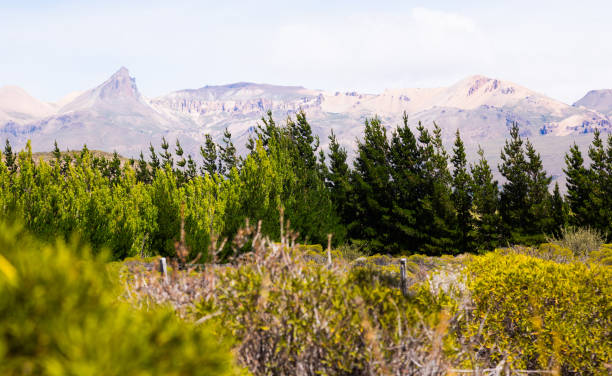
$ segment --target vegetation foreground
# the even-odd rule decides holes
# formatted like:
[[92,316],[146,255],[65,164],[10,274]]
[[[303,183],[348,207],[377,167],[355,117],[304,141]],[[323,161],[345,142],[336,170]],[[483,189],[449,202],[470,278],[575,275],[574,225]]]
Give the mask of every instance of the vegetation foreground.
[[[226,374],[283,375],[398,375],[505,374],[527,369],[562,375],[609,375],[612,350],[612,246],[603,246],[582,254],[554,244],[544,244],[537,248],[510,248],[479,255],[432,257],[414,255],[407,258],[408,286],[405,296],[399,288],[399,259],[380,255],[363,257],[348,249],[327,250],[295,244],[296,234],[286,230],[280,242],[272,242],[253,227],[242,228],[232,243],[234,250],[248,250],[226,264],[192,265],[178,269],[180,259],[173,262],[167,280],[155,267],[157,259],[128,259],[122,262],[103,263],[104,255],[92,256],[90,250],[77,242],[46,244],[31,236],[18,225],[0,225],[0,373],[4,375],[40,374],[49,375],[222,375]],[[176,244],[179,255],[185,243]]]
[[[333,234],[332,244],[356,246],[366,254],[382,253],[395,255],[424,254],[431,256],[486,251],[511,244],[539,245],[551,236],[558,236],[566,226],[591,228],[599,232],[608,242],[612,241],[612,134],[605,141],[597,131],[588,152],[588,166],[576,145],[566,153],[567,196],[563,197],[557,184],[551,194],[551,177],[544,171],[540,156],[528,139],[522,139],[517,123],[511,127],[509,138],[501,151],[502,163],[497,167],[505,182],[499,184],[482,152],[475,164],[468,164],[461,135],[457,132],[452,153],[447,152],[442,143],[441,129],[434,123],[433,131],[421,125],[413,132],[406,120],[387,135],[387,129],[378,118],[368,118],[351,167],[346,153],[332,132],[327,155],[323,150],[303,112],[278,125],[270,114],[259,123],[246,145],[248,154],[239,157],[228,130],[221,144],[216,144],[208,134],[200,150],[201,164],[185,153],[178,139],[174,148],[164,138],[159,152],[151,145],[147,161],[141,152],[140,160],[123,160],[115,153],[112,157],[83,148],[80,152],[61,152],[56,143],[54,153],[35,160],[29,145],[21,152],[15,154],[7,140],[0,166],[0,217],[16,218],[36,235],[49,240],[59,236],[69,239],[75,232],[96,251],[109,248],[115,261],[126,257],[160,255],[173,257],[183,215],[186,243],[195,258],[199,253],[202,261],[209,260],[208,248],[216,239],[232,239],[247,218],[262,220],[262,231],[274,239],[279,239],[279,216],[281,207],[304,243],[326,244],[328,234]],[[221,258],[232,252],[227,243]]]
[[[532,143],[521,138],[518,125],[513,125],[498,168],[505,181],[500,187],[482,153],[475,165],[468,165],[459,131],[450,158],[442,144],[439,126],[431,132],[420,124],[415,135],[405,121],[388,136],[379,119],[367,119],[352,168],[333,133],[326,156],[302,112],[281,127],[268,114],[249,139],[247,156],[238,157],[228,131],[219,146],[208,136],[200,151],[204,163],[199,166],[177,143],[173,153],[165,139],[159,154],[151,145],[149,158],[128,161],[83,149],[78,152],[54,152],[35,161],[30,146],[15,154],[7,141],[0,163],[0,375],[393,375],[506,374],[608,375],[612,370],[612,245],[605,245],[612,237],[612,134],[605,143],[597,132],[588,153],[588,167],[576,145],[566,154],[567,196],[562,198],[558,185],[550,194],[550,180]],[[158,271],[159,256],[168,258],[170,269],[166,276]],[[407,279],[400,279],[400,257],[406,258]],[[261,219],[254,228],[247,219]]]

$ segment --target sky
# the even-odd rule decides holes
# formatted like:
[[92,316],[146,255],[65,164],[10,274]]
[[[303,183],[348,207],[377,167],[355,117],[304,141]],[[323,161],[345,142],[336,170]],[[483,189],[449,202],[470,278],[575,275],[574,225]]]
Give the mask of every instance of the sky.
[[155,97],[176,90],[244,81],[285,85],[298,85],[313,89],[378,93],[387,88],[448,86],[470,75],[479,74],[510,81],[571,104],[593,89],[612,88],[612,1],[523,0],[403,1],[320,0],[300,1],[205,1],[109,0],[103,1],[0,0],[0,85],[18,85],[40,100],[55,101],[73,91],[89,89],[101,83],[122,66],[127,66],[144,96]]

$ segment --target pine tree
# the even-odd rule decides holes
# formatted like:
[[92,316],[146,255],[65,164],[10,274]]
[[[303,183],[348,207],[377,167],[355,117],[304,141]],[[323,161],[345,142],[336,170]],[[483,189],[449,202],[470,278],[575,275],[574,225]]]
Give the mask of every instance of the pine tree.
[[606,196],[608,179],[607,172],[607,155],[601,135],[599,130],[595,129],[594,138],[588,152],[591,162],[589,172],[589,178],[591,182],[590,202],[591,206],[590,210],[592,214],[592,224],[594,228],[606,234],[610,227],[610,210],[607,203],[612,199]]
[[178,157],[177,163],[177,167],[174,172],[177,177],[178,182],[179,186],[186,182],[187,179],[185,169],[187,162],[183,155],[184,155],[184,151],[178,139],[177,138],[176,143],[175,155]]
[[455,253],[454,242],[456,235],[453,230],[456,228],[456,219],[454,215],[453,202],[451,196],[451,186],[452,178],[448,168],[448,156],[442,144],[441,128],[434,121],[434,126],[433,137],[429,138],[429,146],[424,147],[429,152],[421,154],[429,159],[423,161],[426,185],[430,188],[430,192],[424,197],[424,206],[430,210],[430,214],[433,220],[431,224],[426,225],[424,232],[429,236],[426,243],[423,248],[427,254],[438,255],[446,253]]
[[418,251],[425,251],[431,243],[431,238],[435,236],[435,231],[436,213],[433,205],[435,186],[434,188],[435,174],[435,170],[434,157],[435,151],[432,137],[428,129],[419,121],[417,126],[418,136],[418,153],[419,159],[418,163],[421,167],[419,170],[419,204],[417,208],[418,228],[417,234],[419,237],[418,241],[419,247]]
[[313,136],[312,129],[306,118],[306,116],[304,112],[300,110],[296,115],[296,120],[295,122],[288,118],[288,125],[289,133],[297,149],[298,156],[303,162],[306,168],[311,170],[315,168],[317,161],[315,153],[319,146],[319,137]]
[[188,155],[187,164],[186,176],[188,180],[190,180],[194,179],[197,175],[197,169],[196,162],[192,159],[191,155]]
[[529,187],[528,164],[526,160],[523,145],[523,141],[519,133],[519,128],[517,123],[513,123],[510,133],[510,140],[506,140],[505,145],[501,153],[502,164],[498,166],[500,173],[506,180],[502,187],[500,198],[500,212],[503,223],[505,227],[504,232],[508,240],[515,242],[520,242],[527,226],[526,220],[529,214],[528,197]]
[[163,137],[161,147],[163,151],[161,154],[161,167],[165,169],[166,168],[168,168],[173,169],[174,165],[174,161],[172,157],[172,153],[169,150],[169,145],[165,138],[166,137]]
[[204,161],[201,171],[202,175],[208,174],[212,176],[218,172],[217,155],[217,148],[215,143],[214,143],[210,134],[205,134],[205,143],[204,147],[200,146],[200,153]]
[[305,112],[299,111],[294,122],[291,118],[287,119],[286,127],[279,128],[273,132],[276,136],[269,138],[268,152],[273,160],[283,161],[291,170],[286,172],[283,189],[282,202],[293,225],[297,228],[310,234],[313,241],[325,242],[328,231],[333,231],[336,243],[344,238],[344,229],[338,225],[339,219],[334,209],[326,183],[324,159],[317,161],[317,151],[319,147],[319,139],[312,134],[312,129],[306,118]]
[[177,166],[183,170],[186,165],[186,161],[184,157],[183,158],[184,152],[179,140],[177,138],[176,143],[175,155],[178,157]]
[[267,117],[261,117],[261,123],[258,123],[254,130],[255,137],[250,136],[247,141],[246,147],[251,153],[255,152],[256,140],[261,140],[263,146],[266,151],[268,150],[268,145],[271,139],[280,140],[281,134],[281,128],[277,125],[273,118],[272,111],[268,110],[266,114]]
[[351,179],[351,186],[354,193],[351,199],[351,209],[353,216],[348,226],[349,235],[353,241],[362,246],[367,250],[381,252],[385,249],[385,245],[390,244],[391,237],[390,229],[392,201],[389,195],[390,179],[388,160],[389,145],[385,129],[377,117],[376,117],[365,121],[364,140],[358,142],[357,151],[357,156],[354,162],[354,172]]
[[91,156],[91,153],[86,144],[84,144],[82,149],[81,150],[77,159],[77,163],[82,164],[82,162],[86,157]]
[[581,152],[578,146],[574,143],[565,157],[566,168],[563,170],[567,178],[566,182],[567,192],[567,200],[570,212],[568,220],[571,225],[576,226],[581,226],[590,227],[594,225],[590,199],[592,187],[592,183],[589,175],[589,171],[584,167],[584,160]]
[[151,183],[151,178],[148,164],[145,160],[142,152],[141,150],[140,154],[136,171],[136,177],[137,181],[147,184]]
[[[94,157],[92,161],[92,168],[97,170],[101,172],[102,176],[103,176],[108,179],[110,175],[109,168],[108,170],[109,161],[103,156],[99,156],[101,157]],[[78,166],[82,166],[83,157],[81,156],[80,156],[76,158],[76,165]],[[84,156],[90,154],[81,154]]]
[[237,167],[238,161],[235,147],[232,141],[232,136],[227,127],[224,132],[223,139],[223,146],[219,146],[220,154],[219,152],[220,164],[220,172],[224,175],[228,177],[233,167]]
[[68,151],[63,155],[60,171],[61,175],[66,176],[72,163],[72,158]]
[[543,234],[548,233],[554,230],[553,218],[551,216],[551,199],[549,191],[549,186],[552,180],[544,170],[540,154],[536,151],[532,143],[528,140],[526,144],[527,167],[528,183],[528,197],[527,201],[528,211],[527,224],[525,231],[531,238],[534,243],[544,241]]
[[472,185],[471,177],[467,169],[467,164],[465,148],[461,138],[459,130],[457,130],[453,153],[451,161],[453,165],[452,182],[453,191],[452,196],[457,217],[457,230],[458,239],[457,244],[460,251],[465,252],[472,250],[473,246],[471,237],[472,233],[472,220],[470,212],[472,208]]
[[473,201],[473,207],[475,226],[474,236],[476,248],[480,251],[489,251],[494,249],[500,244],[501,238],[501,219],[498,211],[499,201],[499,195],[498,182],[493,179],[493,174],[487,160],[484,155],[484,151],[479,147],[478,153],[479,159],[476,164],[471,166]]
[[54,141],[54,148],[52,153],[54,160],[53,164],[59,166],[61,162],[61,156],[62,158],[61,152],[58,146],[57,141]]
[[161,167],[161,165],[154,148],[152,144],[150,142],[149,152],[150,150],[150,161],[149,165],[151,166],[153,176]]
[[561,236],[561,231],[567,224],[567,213],[566,206],[560,193],[559,187],[558,183],[555,183],[555,187],[553,193],[551,197],[551,205],[550,203],[551,211],[551,216],[553,225],[551,233],[557,237]]
[[408,118],[405,112],[403,118],[403,125],[398,127],[392,134],[389,153],[390,171],[392,179],[391,183],[392,189],[390,193],[393,199],[392,207],[393,247],[402,251],[413,252],[418,251],[422,244],[420,230],[417,225],[420,199],[424,195],[421,183],[421,158],[416,138],[408,125]]
[[112,184],[118,184],[120,180],[121,176],[121,161],[117,152],[115,150],[113,153],[113,157],[109,164],[108,165],[108,177]]
[[335,211],[339,216],[342,224],[347,225],[352,219],[347,209],[350,195],[350,170],[347,161],[347,153],[345,148],[338,143],[336,136],[332,130],[329,137],[330,142],[328,155],[329,159],[329,171],[327,175],[327,185],[330,191],[330,195]]
[[605,176],[604,192],[605,202],[604,201],[605,209],[605,215],[608,219],[608,226],[605,231],[608,240],[612,240],[612,134],[608,134],[607,145],[605,164],[604,170]]
[[5,147],[3,152],[4,158],[4,162],[6,166],[10,173],[14,173],[17,171],[18,167],[16,162],[17,158],[16,153],[13,152],[12,149],[11,145],[8,139],[6,139]]
[[326,163],[326,158],[325,151],[321,148],[319,151],[317,161],[317,168],[319,175],[320,178],[325,184],[327,187],[327,182],[329,175],[329,170]]

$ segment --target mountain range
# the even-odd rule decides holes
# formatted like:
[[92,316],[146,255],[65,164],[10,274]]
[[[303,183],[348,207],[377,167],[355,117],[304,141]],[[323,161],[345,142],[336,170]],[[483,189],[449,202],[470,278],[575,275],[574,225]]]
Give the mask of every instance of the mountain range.
[[147,98],[141,94],[127,69],[122,67],[102,84],[89,90],[70,94],[58,102],[48,103],[38,100],[17,86],[0,87],[0,139],[8,138],[16,148],[22,148],[29,138],[35,151],[49,151],[56,139],[62,149],[80,149],[85,143],[91,149],[116,151],[125,156],[136,158],[141,151],[147,156],[149,144],[159,146],[162,136],[172,143],[178,138],[186,152],[196,156],[207,132],[218,140],[226,127],[233,133],[235,145],[242,146],[261,117],[270,109],[278,123],[301,109],[305,111],[314,131],[320,138],[324,147],[331,128],[349,151],[354,150],[357,138],[361,136],[365,119],[377,115],[390,130],[399,124],[403,113],[407,112],[411,126],[421,121],[428,126],[435,121],[442,129],[445,142],[450,149],[456,129],[460,130],[471,158],[476,158],[475,148],[481,145],[494,168],[498,164],[500,151],[511,124],[518,121],[523,136],[530,138],[542,155],[545,166],[554,178],[562,177],[563,155],[574,141],[585,148],[592,139],[591,133],[596,129],[606,132],[612,131],[612,90],[592,90],[573,105],[569,105],[510,82],[476,75],[466,78],[448,87],[426,88],[389,89],[379,94],[314,90],[296,86],[280,86],[242,82],[219,86],[205,86],[198,89],[179,90],[156,98]]

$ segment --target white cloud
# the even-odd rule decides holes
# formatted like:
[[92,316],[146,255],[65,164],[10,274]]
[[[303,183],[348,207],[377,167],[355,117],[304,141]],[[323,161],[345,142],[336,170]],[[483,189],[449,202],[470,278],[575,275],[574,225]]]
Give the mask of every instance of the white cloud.
[[600,2],[595,6],[567,1],[555,2],[555,11],[539,2],[520,0],[511,3],[428,1],[426,7],[407,8],[405,2],[391,1],[375,5],[364,1],[339,1],[324,5],[314,2],[296,4],[276,1],[205,3],[185,0],[170,3],[152,0],[129,2],[110,1],[102,4],[64,2],[62,6],[42,8],[32,6],[21,9],[0,8],[0,85],[10,83],[22,86],[36,96],[53,101],[68,92],[97,84],[121,65],[127,66],[137,78],[138,83],[145,95],[161,95],[171,90],[246,80],[336,90],[381,91],[385,88],[448,85],[470,74],[482,74],[510,80],[568,102],[578,99],[587,89],[612,87],[612,71],[608,67],[612,54],[612,30],[609,25],[610,2]]
[[477,28],[473,20],[467,17],[458,14],[438,11],[425,8],[417,7],[412,10],[412,17],[415,22],[424,28],[427,28],[429,31],[446,33],[449,32],[476,32]]
[[[415,8],[409,14],[377,13],[359,13],[346,16],[341,22],[335,18],[310,19],[295,23],[287,23],[280,27],[272,44],[274,63],[282,76],[308,76],[309,80],[319,81],[320,86],[327,87],[340,84],[341,88],[353,89],[366,87],[375,90],[390,86],[402,86],[426,81],[456,79],[471,73],[473,68],[481,61],[486,60],[487,41],[482,32],[470,18],[458,14]],[[326,85],[324,79],[334,78]]]

